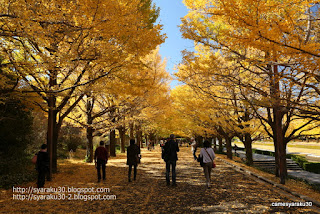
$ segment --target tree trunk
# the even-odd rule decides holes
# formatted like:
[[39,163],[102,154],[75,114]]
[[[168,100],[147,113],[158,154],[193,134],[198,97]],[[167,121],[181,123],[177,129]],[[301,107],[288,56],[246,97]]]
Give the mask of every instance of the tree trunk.
[[280,161],[280,165],[279,169],[280,173],[281,184],[285,184],[285,181],[287,177],[287,170],[286,153],[286,146],[283,141],[279,147],[280,158],[279,163]]
[[120,138],[120,142],[121,140],[120,145],[121,153],[125,153],[125,131],[126,131],[124,126],[120,126],[118,130],[119,130]]
[[136,125],[136,133],[137,145],[141,146],[139,147],[142,148],[143,148],[142,136],[141,125]]
[[151,141],[155,141],[156,140],[156,136],[153,132],[149,134],[149,140]]
[[[279,172],[279,164],[280,166],[279,161],[279,153],[277,140],[274,136],[274,147],[275,159],[275,175],[276,177],[280,177]],[[274,135],[275,135],[276,132],[274,132]]]
[[94,118],[92,117],[92,113],[94,101],[94,99],[95,98],[91,97],[91,93],[87,93],[86,107],[87,125],[86,131],[87,133],[87,152],[86,157],[87,155],[86,162],[91,163],[93,162],[93,134],[94,130],[92,126],[92,125]]
[[279,108],[276,108],[275,111],[275,116],[276,114],[275,120],[276,130],[276,136],[275,136],[277,140],[276,141],[278,145],[279,164],[279,170],[280,182],[281,184],[285,184],[285,180],[287,175],[286,158],[286,151],[285,146],[283,133],[282,128],[282,121],[281,112]]
[[287,176],[286,155],[286,148],[284,140],[285,133],[284,133],[282,125],[283,115],[280,104],[281,97],[280,96],[280,76],[278,73],[278,66],[274,64],[274,76],[275,82],[274,86],[275,90],[275,95],[276,101],[273,109],[274,113],[274,118],[276,133],[276,139],[278,149],[279,161],[279,170],[280,182],[281,184],[285,184],[285,180]]
[[52,173],[55,173],[57,170],[57,149],[58,135],[57,118],[56,101],[55,95],[51,95],[48,100],[48,104],[49,108],[48,113],[48,117],[47,138],[47,142],[49,158],[49,172],[47,176],[48,180],[52,180]]
[[219,151],[218,149],[219,153],[221,153],[223,152],[223,146],[222,137],[220,136],[218,136],[219,146]]
[[[52,166],[52,172],[55,173],[57,172],[57,155],[58,143],[58,139],[59,127],[57,123],[54,123],[53,134],[53,142],[52,155],[53,159]],[[57,115],[57,112],[54,114]]]
[[202,147],[203,145],[203,137],[201,136],[196,136],[195,139],[198,147]]
[[246,156],[246,164],[249,166],[253,165],[253,161],[252,148],[252,139],[250,134],[248,133],[246,133],[245,136],[245,142],[244,146],[245,144]]
[[86,162],[91,163],[93,162],[93,128],[88,124],[89,126],[87,128],[87,157]]
[[134,124],[132,121],[129,125],[130,132],[129,135],[130,139],[134,139],[135,138],[134,135]]
[[[53,111],[49,109],[48,114],[48,120],[47,137],[47,149],[49,156],[49,171],[47,177],[48,180],[51,180],[52,178],[53,159],[53,129],[54,125],[53,116]],[[50,103],[50,99],[49,97],[49,101]]]
[[116,157],[116,141],[115,134],[115,130],[111,130],[110,133],[110,156],[115,157]]
[[110,145],[105,144],[105,149],[106,147],[108,157],[110,157]]
[[225,137],[226,143],[227,154],[227,158],[231,159],[232,161],[232,147],[231,142],[232,138],[228,137]]

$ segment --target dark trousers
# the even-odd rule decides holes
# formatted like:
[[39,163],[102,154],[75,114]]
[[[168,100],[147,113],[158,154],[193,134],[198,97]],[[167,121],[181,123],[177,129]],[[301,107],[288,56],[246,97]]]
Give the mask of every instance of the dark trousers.
[[44,187],[45,182],[46,172],[45,170],[39,170],[38,173],[37,188],[41,188]]
[[128,178],[130,181],[131,179],[132,166],[134,166],[134,180],[136,180],[137,170],[137,164],[133,165],[129,165]]
[[106,179],[105,167],[106,169],[106,162],[107,161],[98,159],[97,162],[97,169],[98,181],[102,180],[101,179],[101,173],[100,168],[102,168],[103,181],[104,180]]
[[213,162],[208,162],[210,163],[204,163],[203,167],[204,171],[204,173],[206,180],[207,185],[210,185],[211,179],[212,163]]
[[175,184],[176,182],[176,161],[170,161],[170,160],[166,162],[166,181],[168,185],[170,182],[170,165],[172,168],[172,183]]
[[197,156],[196,155],[197,148],[196,147],[193,151],[194,160],[197,160]]

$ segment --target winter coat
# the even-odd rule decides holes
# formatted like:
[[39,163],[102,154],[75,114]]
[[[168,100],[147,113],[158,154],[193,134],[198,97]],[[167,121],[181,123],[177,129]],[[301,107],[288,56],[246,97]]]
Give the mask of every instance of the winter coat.
[[137,165],[138,163],[138,156],[140,153],[140,147],[134,144],[135,145],[129,145],[131,146],[127,147],[127,165]]
[[48,172],[49,170],[49,156],[48,152],[39,151],[37,157],[36,167],[37,171]]
[[163,150],[164,154],[163,153],[164,160],[165,162],[170,161],[176,161],[178,160],[177,153],[178,151],[179,153],[179,148],[178,144],[175,140],[171,139],[167,142],[166,143],[164,147],[164,152]]

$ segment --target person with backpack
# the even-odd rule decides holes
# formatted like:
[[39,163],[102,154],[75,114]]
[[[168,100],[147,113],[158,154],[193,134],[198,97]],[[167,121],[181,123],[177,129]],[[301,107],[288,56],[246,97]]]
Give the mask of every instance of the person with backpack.
[[178,160],[177,153],[178,151],[179,153],[179,148],[178,143],[174,140],[175,136],[172,134],[171,134],[169,139],[164,146],[163,157],[163,158],[166,163],[166,178],[167,186],[171,185],[170,184],[170,165],[172,169],[172,186],[177,186],[176,183],[176,161]]
[[43,188],[45,183],[45,179],[46,175],[49,171],[49,155],[47,151],[47,144],[42,144],[41,149],[37,154],[36,161],[36,169],[38,172],[37,188]]
[[204,173],[206,180],[206,184],[207,188],[210,188],[211,178],[211,171],[214,166],[215,168],[214,157],[215,159],[215,154],[213,150],[209,141],[205,140],[203,144],[205,148],[201,148],[199,158],[201,159],[202,157]]

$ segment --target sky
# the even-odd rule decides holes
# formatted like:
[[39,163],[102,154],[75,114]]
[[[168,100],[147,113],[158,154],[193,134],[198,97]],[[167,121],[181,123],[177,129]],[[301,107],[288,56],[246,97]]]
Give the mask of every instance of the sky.
[[[160,15],[158,19],[159,23],[163,25],[163,30],[162,32],[166,34],[167,38],[165,42],[160,47],[160,53],[162,57],[167,59],[167,70],[171,75],[175,72],[174,67],[180,63],[182,59],[181,51],[185,49],[193,50],[193,41],[183,39],[178,26],[181,24],[181,18],[188,14],[188,10],[183,4],[182,0],[153,0],[157,7],[160,7]],[[173,89],[180,82],[173,80],[170,85]]]

